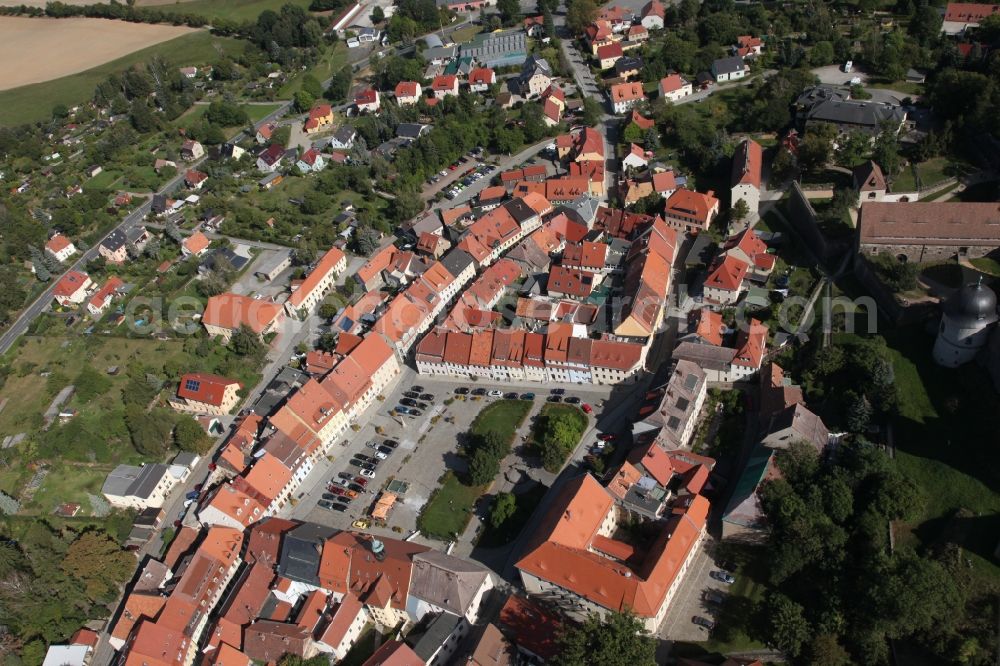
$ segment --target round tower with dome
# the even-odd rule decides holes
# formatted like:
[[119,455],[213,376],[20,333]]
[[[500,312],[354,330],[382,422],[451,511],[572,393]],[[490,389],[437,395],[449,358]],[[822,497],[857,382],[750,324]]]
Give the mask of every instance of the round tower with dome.
[[988,287],[982,284],[981,277],[978,282],[964,286],[947,299],[943,308],[943,314],[933,351],[934,361],[940,365],[954,368],[973,360],[977,354],[986,344],[993,326],[998,320],[996,294]]

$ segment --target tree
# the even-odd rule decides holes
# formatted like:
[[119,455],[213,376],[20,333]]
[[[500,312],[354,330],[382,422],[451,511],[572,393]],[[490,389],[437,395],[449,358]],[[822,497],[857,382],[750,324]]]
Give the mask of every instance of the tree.
[[500,471],[500,461],[488,451],[483,448],[477,448],[473,454],[468,466],[470,484],[476,486],[481,486],[490,483]]
[[746,219],[750,212],[747,202],[742,197],[733,204],[731,212],[731,218],[735,221],[740,222]]
[[382,23],[385,19],[384,11],[381,6],[375,5],[371,13],[370,18],[373,24],[378,24]]
[[161,409],[154,409],[148,412],[141,406],[137,404],[128,404],[125,411],[125,422],[132,443],[137,452],[152,458],[161,458],[167,450],[173,423],[172,414]]
[[592,614],[580,625],[574,625],[566,630],[558,639],[559,650],[553,662],[557,666],[588,666],[595,663],[604,666],[652,666],[655,662],[656,641],[647,633],[640,621],[631,613],[611,612],[604,623],[597,614]]
[[583,106],[583,120],[584,124],[592,127],[598,124],[603,116],[603,112],[599,102],[589,95],[584,97]]
[[338,337],[335,333],[329,332],[324,332],[318,337],[316,344],[317,349],[324,352],[331,352],[336,348],[338,341]]
[[319,306],[318,313],[320,317],[326,320],[330,320],[336,315],[339,310],[338,306],[333,303],[324,303]]
[[493,528],[498,529],[516,512],[516,497],[511,493],[504,492],[497,495],[492,508],[490,516],[490,521]]
[[135,565],[135,560],[133,556],[121,549],[118,543],[102,530],[91,530],[82,533],[69,547],[59,566],[64,573],[83,582],[88,597],[95,602],[109,599],[117,591],[117,587],[126,581],[132,575]]
[[811,172],[816,172],[825,168],[830,159],[832,149],[831,145],[835,132],[833,126],[823,124],[814,128],[801,140],[798,153],[798,161],[801,168]]
[[221,100],[210,103],[205,113],[205,119],[222,127],[231,127],[245,125],[249,122],[249,117],[245,110],[239,105],[233,102],[224,100]]
[[632,143],[640,143],[643,139],[643,131],[636,123],[632,122],[625,128],[622,134],[622,139],[627,142]]
[[834,62],[835,58],[834,48],[832,43],[828,41],[820,41],[813,46],[809,53],[809,63],[814,66],[822,66]]
[[924,47],[937,40],[940,34],[942,25],[942,15],[936,7],[932,6],[925,0],[920,4],[910,20],[908,27],[908,33],[915,38],[918,44]]
[[240,356],[252,358],[262,358],[266,352],[266,348],[262,342],[259,335],[255,332],[247,324],[241,324],[239,328],[232,334],[229,345],[230,349],[235,353]]
[[315,76],[310,73],[307,73],[302,77],[301,90],[307,92],[315,99],[322,97],[323,91],[321,83]]
[[525,142],[524,132],[518,127],[509,127],[506,126],[497,128],[495,136],[496,152],[510,155],[517,151]]
[[846,418],[846,425],[849,431],[857,433],[862,433],[866,431],[871,421],[873,414],[872,407],[866,396],[862,394],[856,397],[849,406]]
[[881,167],[883,172],[891,182],[894,176],[898,173],[900,168],[899,146],[896,130],[890,125],[883,126],[876,139],[872,159]]
[[871,149],[871,142],[869,136],[861,132],[854,131],[847,134],[846,138],[841,139],[838,143],[835,159],[838,165],[849,168],[855,167],[865,161],[870,153]]
[[355,251],[364,256],[370,256],[379,248],[380,236],[379,232],[369,226],[363,225],[359,225],[355,230],[352,238]]
[[295,107],[298,112],[305,112],[312,108],[312,107],[315,102],[315,96],[304,90],[299,90],[294,95],[294,103]]
[[332,102],[341,103],[345,102],[350,91],[352,80],[351,74],[348,68],[342,68],[333,74],[326,92],[325,97]]
[[810,635],[810,627],[803,614],[803,607],[782,594],[774,592],[769,594],[765,601],[766,615],[770,629],[769,634],[771,643],[784,653],[792,657],[798,656],[801,651],[803,645]]
[[111,385],[111,380],[105,375],[99,372],[89,365],[85,365],[73,382],[77,399],[86,404],[95,398],[102,395],[110,389]]
[[835,635],[824,633],[814,637],[808,649],[809,657],[809,663],[815,666],[848,666],[852,663],[849,654],[839,643]]
[[499,12],[504,25],[512,25],[520,14],[520,3],[516,0],[497,0],[497,9]]
[[177,419],[173,434],[175,445],[179,450],[203,455],[211,449],[212,441],[198,422],[190,416],[183,415]]
[[568,6],[566,13],[566,25],[574,35],[579,35],[583,33],[587,26],[591,24],[596,18],[598,7],[594,0],[573,0]]

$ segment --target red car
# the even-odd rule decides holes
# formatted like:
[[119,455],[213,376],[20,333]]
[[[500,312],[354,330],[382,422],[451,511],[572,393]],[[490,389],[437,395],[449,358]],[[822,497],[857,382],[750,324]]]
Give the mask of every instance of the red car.
[[366,488],[368,481],[369,480],[363,477],[359,476],[355,477],[353,481],[359,485]]
[[328,488],[329,492],[335,495],[340,496],[345,495],[345,490],[342,488],[336,486],[332,486]]
[[598,439],[602,441],[612,441],[616,439],[616,435],[615,434],[605,433],[607,434],[602,434],[598,436]]
[[581,408],[585,413],[589,414],[593,411],[591,406],[587,403],[581,403]]

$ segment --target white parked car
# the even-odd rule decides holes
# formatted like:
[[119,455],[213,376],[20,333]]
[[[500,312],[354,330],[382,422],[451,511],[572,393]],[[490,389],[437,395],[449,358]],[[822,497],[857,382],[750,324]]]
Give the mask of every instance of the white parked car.
[[374,454],[376,458],[384,460],[387,459],[388,456],[384,453],[380,451],[376,451]]
[[503,393],[499,390],[495,389],[488,392],[488,396],[491,397],[497,398],[502,397]]
[[361,475],[368,478],[375,478],[375,475],[374,471],[365,469],[361,469],[360,472]]

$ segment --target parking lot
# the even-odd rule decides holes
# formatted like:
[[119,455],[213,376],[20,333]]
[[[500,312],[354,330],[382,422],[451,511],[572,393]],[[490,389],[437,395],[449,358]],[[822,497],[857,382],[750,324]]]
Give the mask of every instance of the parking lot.
[[[700,545],[693,561],[660,628],[658,636],[666,640],[702,642],[709,639],[709,629],[693,622],[695,616],[715,622],[720,606],[718,601],[729,593],[730,585],[713,577],[711,573],[721,571],[709,553],[714,550],[714,539],[708,535]],[[716,603],[709,599],[707,595],[715,596]]]
[[[321,462],[306,479],[296,497],[296,503],[283,511],[283,516],[316,522],[341,529],[349,529],[354,521],[368,516],[381,491],[392,481],[404,482],[407,487],[390,511],[384,528],[371,528],[377,532],[405,537],[415,532],[417,517],[447,470],[464,472],[464,459],[458,455],[462,439],[482,407],[499,398],[487,396],[471,396],[473,390],[499,390],[502,394],[532,392],[537,394],[532,415],[545,403],[551,386],[534,383],[514,384],[422,377],[407,368],[384,402],[377,402],[361,421],[367,423],[360,431],[347,433],[345,446],[334,445],[328,462]],[[360,475],[360,467],[349,462],[357,454],[373,457],[375,451],[366,445],[373,441],[381,443],[386,439],[396,440],[398,447],[376,466],[375,475],[342,512],[321,507],[319,503],[340,472],[350,472],[353,478]],[[413,386],[423,387],[419,393],[434,395],[434,400],[415,400],[426,404],[419,416],[389,415]],[[595,410],[608,395],[611,387],[565,385],[566,397],[593,404]],[[471,393],[463,400],[455,400],[455,388],[467,387]],[[527,432],[530,416],[521,432]],[[539,475],[550,475],[539,467]]]
[[487,159],[483,150],[471,152],[431,177],[425,184],[422,196],[426,199],[432,199],[440,192],[445,193],[446,198],[453,199],[464,189],[470,185],[483,179],[487,182],[498,170],[496,166],[482,161]]

